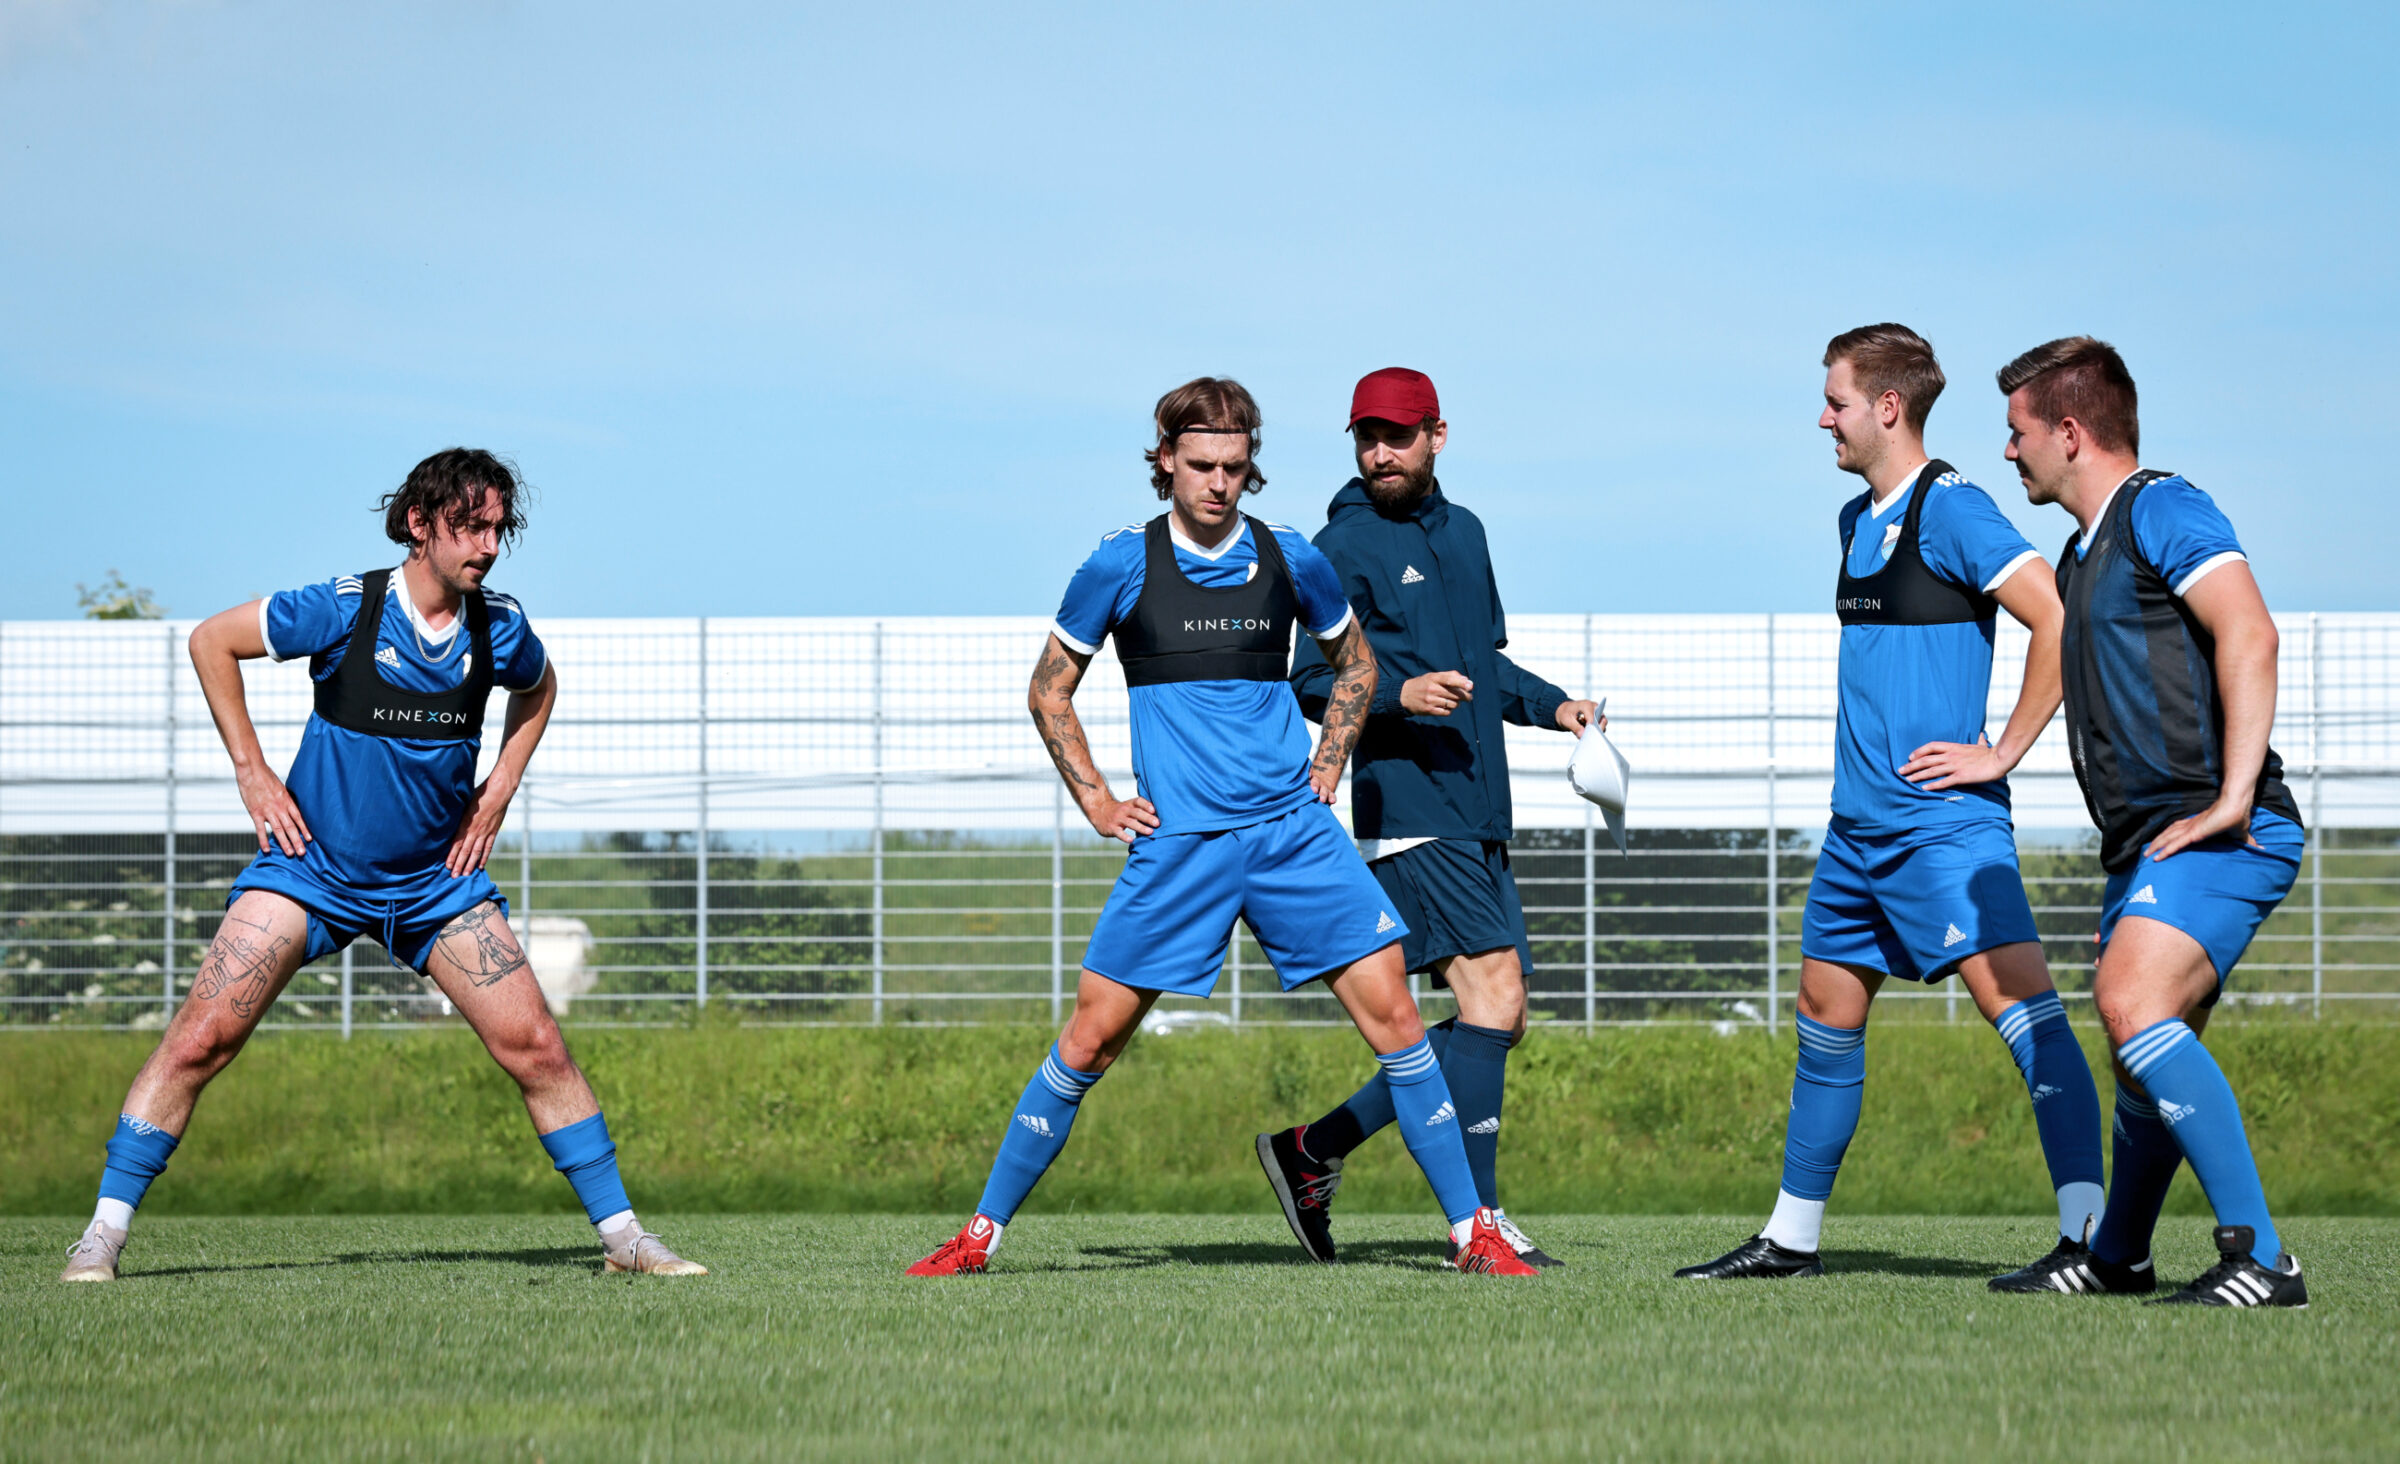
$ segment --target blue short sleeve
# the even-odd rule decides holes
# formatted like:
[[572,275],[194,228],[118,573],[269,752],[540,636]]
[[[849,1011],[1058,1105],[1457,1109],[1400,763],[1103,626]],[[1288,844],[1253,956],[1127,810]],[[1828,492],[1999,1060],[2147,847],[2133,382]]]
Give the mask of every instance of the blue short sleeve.
[[1134,571],[1143,547],[1143,527],[1138,525],[1112,532],[1084,561],[1070,581],[1054,621],[1054,630],[1063,644],[1080,655],[1093,655],[1112,627],[1130,610],[1131,597],[1139,592]]
[[1274,532],[1293,580],[1303,626],[1318,639],[1330,638],[1346,627],[1352,611],[1343,589],[1339,572],[1323,552],[1296,531],[1279,527]]
[[1986,592],[2003,576],[2039,554],[2001,512],[1989,494],[1975,484],[1947,474],[1931,486],[1919,527],[1920,552],[1928,568],[1945,580]]
[[261,627],[269,658],[278,662],[315,656],[347,642],[360,609],[362,586],[357,576],[341,576],[331,580],[269,595],[263,602]]
[[2131,515],[2134,535],[2141,553],[2181,597],[2208,572],[2229,561],[2246,558],[2229,521],[2206,493],[2178,477],[2151,482],[2134,502]]
[[510,692],[530,691],[540,684],[547,670],[546,648],[534,632],[528,617],[513,597],[487,592],[489,615],[488,632],[491,639],[495,684]]

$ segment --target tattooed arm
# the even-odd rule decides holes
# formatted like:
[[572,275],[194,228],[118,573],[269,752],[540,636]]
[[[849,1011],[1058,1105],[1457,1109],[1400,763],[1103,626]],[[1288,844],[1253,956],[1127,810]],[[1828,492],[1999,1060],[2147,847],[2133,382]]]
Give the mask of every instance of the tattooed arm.
[[186,645],[215,725],[234,765],[238,793],[247,811],[262,854],[269,850],[271,839],[287,856],[300,857],[311,836],[300,809],[281,780],[267,764],[247,706],[240,662],[269,655],[262,627],[261,603],[255,600],[217,614],[193,629]]
[[1322,803],[1331,804],[1336,800],[1342,772],[1349,761],[1373,699],[1379,672],[1374,652],[1355,619],[1341,637],[1324,648],[1325,658],[1334,674],[1321,719],[1321,733],[1310,773],[1310,785]]
[[1129,843],[1156,830],[1160,823],[1154,807],[1145,799],[1117,800],[1096,766],[1072,699],[1091,657],[1070,650],[1053,634],[1048,639],[1031,679],[1027,704],[1044,744],[1069,793],[1097,832]]

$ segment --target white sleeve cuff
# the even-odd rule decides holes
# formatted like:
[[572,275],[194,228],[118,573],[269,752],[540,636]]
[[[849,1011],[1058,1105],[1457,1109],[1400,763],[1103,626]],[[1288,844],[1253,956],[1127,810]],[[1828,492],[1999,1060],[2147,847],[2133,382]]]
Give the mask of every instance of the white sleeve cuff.
[[1086,656],[1096,655],[1097,647],[1083,642],[1067,632],[1064,628],[1054,622],[1050,632],[1065,646],[1076,653]]
[[1346,633],[1355,620],[1354,611],[1345,604],[1344,612],[1340,620],[1330,629],[1322,631],[1311,630],[1311,635],[1320,642],[1330,642],[1336,640]]
[[270,594],[259,599],[259,628],[262,642],[268,659],[275,663],[282,663],[286,658],[279,653],[273,643],[269,629],[268,609],[273,596]]
[[1983,593],[1990,594],[1994,592],[2020,569],[2030,562],[2040,561],[2041,557],[2038,551],[2030,548],[2022,552],[1987,581],[1982,588]]
[[2173,587],[2173,594],[2179,598],[2185,597],[2194,586],[2211,573],[2229,563],[2246,562],[2246,555],[2240,551],[2226,551],[2211,557],[2196,567]]

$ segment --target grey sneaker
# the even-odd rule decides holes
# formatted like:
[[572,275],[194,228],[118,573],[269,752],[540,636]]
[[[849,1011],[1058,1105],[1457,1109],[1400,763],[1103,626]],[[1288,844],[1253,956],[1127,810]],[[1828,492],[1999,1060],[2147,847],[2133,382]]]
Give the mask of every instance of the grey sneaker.
[[710,1274],[705,1266],[679,1257],[666,1247],[658,1236],[634,1225],[603,1241],[605,1273],[633,1272],[656,1275],[681,1276]]
[[69,1263],[59,1278],[63,1282],[108,1282],[117,1279],[117,1263],[129,1239],[128,1231],[109,1226],[95,1218],[68,1253]]

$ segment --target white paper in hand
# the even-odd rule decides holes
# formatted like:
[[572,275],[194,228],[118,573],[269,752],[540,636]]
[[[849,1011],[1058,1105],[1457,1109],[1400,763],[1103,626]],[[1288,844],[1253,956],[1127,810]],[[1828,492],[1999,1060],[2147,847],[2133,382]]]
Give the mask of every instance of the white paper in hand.
[[[1580,737],[1567,769],[1573,790],[1600,808],[1611,836],[1621,854],[1629,854],[1625,830],[1625,813],[1629,784],[1629,764],[1600,727],[1597,713]],[[1605,700],[1599,710],[1605,711]]]

